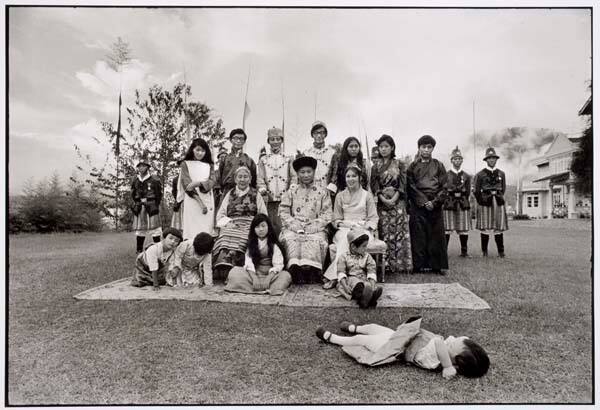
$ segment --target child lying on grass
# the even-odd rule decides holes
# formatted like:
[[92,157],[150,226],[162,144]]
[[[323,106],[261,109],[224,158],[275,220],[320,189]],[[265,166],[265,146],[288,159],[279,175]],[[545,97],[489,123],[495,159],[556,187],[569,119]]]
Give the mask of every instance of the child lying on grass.
[[343,346],[343,350],[360,363],[374,366],[399,360],[429,370],[441,370],[443,378],[448,379],[454,377],[457,373],[471,378],[482,377],[487,371],[489,367],[489,358],[483,348],[465,336],[458,337],[450,336],[444,340],[442,336],[420,328],[421,317],[414,317],[409,319],[395,330],[376,324],[357,325],[347,322],[341,323],[341,329],[355,336],[339,336],[319,327],[315,334],[324,342]]

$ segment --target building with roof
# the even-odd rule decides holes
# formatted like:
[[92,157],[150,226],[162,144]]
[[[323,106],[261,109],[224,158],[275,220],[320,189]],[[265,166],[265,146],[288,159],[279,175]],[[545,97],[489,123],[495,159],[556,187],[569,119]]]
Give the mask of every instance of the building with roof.
[[[574,155],[579,149],[579,137],[569,137],[563,134],[559,134],[555,138],[543,156],[532,161],[537,168],[538,174],[532,180],[521,183],[519,207],[522,213],[534,218],[569,218],[590,217],[592,212],[591,203],[591,196],[578,193],[575,186],[575,177],[571,170],[571,164]],[[592,98],[590,97],[581,109],[578,115],[592,115]]]

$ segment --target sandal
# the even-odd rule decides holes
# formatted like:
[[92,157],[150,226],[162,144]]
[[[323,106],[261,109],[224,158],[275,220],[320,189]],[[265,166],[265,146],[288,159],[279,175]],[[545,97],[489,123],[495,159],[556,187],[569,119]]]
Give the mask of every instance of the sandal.
[[325,334],[326,331],[325,330],[323,327],[319,327],[316,331],[316,336],[324,342],[327,343],[329,343],[332,333],[330,331],[329,337],[325,338],[324,334]]

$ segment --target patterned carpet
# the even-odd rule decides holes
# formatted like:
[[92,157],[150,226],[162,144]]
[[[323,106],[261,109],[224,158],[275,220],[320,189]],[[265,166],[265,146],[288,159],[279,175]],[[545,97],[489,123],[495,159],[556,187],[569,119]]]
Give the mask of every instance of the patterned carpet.
[[[150,287],[136,288],[129,285],[130,278],[125,278],[90,289],[75,295],[75,299],[86,300],[131,300],[154,299],[172,299],[261,304],[287,306],[332,307],[358,307],[355,302],[346,300],[335,290],[324,290],[318,285],[291,286],[283,296],[273,296],[258,294],[254,295],[224,292],[223,287],[218,285],[208,289],[195,287],[189,288],[181,288],[161,287],[160,291],[156,292]],[[383,285],[384,291],[377,307],[452,308],[480,310],[481,309],[490,309],[489,305],[482,299],[458,283],[444,284],[440,283],[408,284],[387,283]]]

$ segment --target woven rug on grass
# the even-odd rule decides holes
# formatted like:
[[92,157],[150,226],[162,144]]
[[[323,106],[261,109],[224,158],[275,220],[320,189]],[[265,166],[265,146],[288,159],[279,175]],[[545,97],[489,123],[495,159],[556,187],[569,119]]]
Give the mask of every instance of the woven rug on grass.
[[[307,285],[297,286],[293,285],[281,296],[277,296],[231,293],[224,291],[223,286],[216,285],[211,288],[175,288],[163,286],[159,291],[153,291],[151,286],[139,288],[129,286],[130,278],[125,278],[84,291],[74,296],[76,299],[89,300],[133,300],[156,299],[171,299],[261,304],[287,306],[332,307],[358,307],[354,301],[347,301],[335,290],[324,290],[320,285]],[[383,285],[384,291],[378,303],[378,307],[452,308],[473,309],[489,309],[490,307],[485,301],[458,283],[445,284],[441,283],[407,284],[387,283]]]

